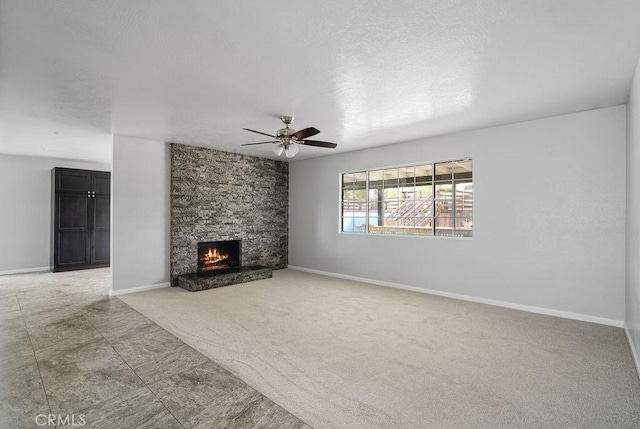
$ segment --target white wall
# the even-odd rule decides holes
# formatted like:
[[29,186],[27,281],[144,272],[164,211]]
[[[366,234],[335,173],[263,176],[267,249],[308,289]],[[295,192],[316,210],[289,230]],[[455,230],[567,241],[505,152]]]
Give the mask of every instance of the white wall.
[[123,136],[115,135],[113,143],[111,258],[112,280],[112,290],[115,295],[129,289],[168,285],[169,275],[170,180],[170,158],[169,145],[165,143]]
[[[449,135],[332,156],[292,162],[290,166],[289,265],[352,276],[582,315],[621,325],[624,318],[625,186],[625,105]],[[458,159],[467,156],[473,158],[474,178],[474,237],[470,239],[339,234],[339,176],[340,172],[416,162]]]
[[39,157],[26,157],[0,154],[0,274],[44,269],[48,269],[50,265],[51,215],[51,168],[58,167],[111,171],[110,165]]
[[635,73],[627,109],[627,157],[626,234],[626,326],[639,373],[640,373],[640,239],[640,61]]

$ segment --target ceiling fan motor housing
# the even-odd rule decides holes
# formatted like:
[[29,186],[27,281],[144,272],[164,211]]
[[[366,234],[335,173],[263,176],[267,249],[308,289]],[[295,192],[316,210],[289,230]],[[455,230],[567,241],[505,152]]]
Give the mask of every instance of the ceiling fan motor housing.
[[278,130],[276,133],[276,137],[281,138],[293,138],[291,137],[295,132],[295,130],[287,127],[288,128],[283,128]]
[[286,126],[286,127],[278,130],[276,133],[276,137],[281,138],[283,143],[288,143],[292,140],[295,140],[291,136],[295,133],[294,129],[289,128],[289,124],[293,123],[294,117],[292,116],[284,115],[280,117],[282,121]]

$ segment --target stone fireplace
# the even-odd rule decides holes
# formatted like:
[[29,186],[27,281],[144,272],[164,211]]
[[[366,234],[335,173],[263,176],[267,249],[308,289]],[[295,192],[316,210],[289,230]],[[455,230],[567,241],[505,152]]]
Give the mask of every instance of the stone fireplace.
[[[286,268],[288,261],[288,164],[285,162],[204,148],[172,143],[171,148],[171,221],[170,270],[172,285],[178,286],[178,276],[193,274],[209,277],[228,271],[250,270],[254,266],[268,267],[272,269]],[[232,258],[238,267],[219,267],[225,264],[213,250],[207,254],[206,260],[201,260],[200,246],[212,242],[223,243],[237,240],[239,256]],[[224,253],[224,249],[217,248],[218,253]]]

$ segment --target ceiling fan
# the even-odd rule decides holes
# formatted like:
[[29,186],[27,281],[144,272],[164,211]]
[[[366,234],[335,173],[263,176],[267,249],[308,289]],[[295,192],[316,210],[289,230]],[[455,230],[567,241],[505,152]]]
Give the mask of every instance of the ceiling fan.
[[276,131],[276,136],[246,128],[244,130],[268,136],[275,140],[245,144],[241,146],[264,144],[272,143],[276,145],[273,149],[274,153],[279,157],[284,151],[286,158],[292,158],[299,152],[299,145],[303,145],[330,148],[335,148],[338,144],[328,142],[313,140],[305,140],[321,132],[317,128],[311,127],[297,131],[288,127],[294,120],[294,116],[288,116],[282,115],[281,120],[286,126]]

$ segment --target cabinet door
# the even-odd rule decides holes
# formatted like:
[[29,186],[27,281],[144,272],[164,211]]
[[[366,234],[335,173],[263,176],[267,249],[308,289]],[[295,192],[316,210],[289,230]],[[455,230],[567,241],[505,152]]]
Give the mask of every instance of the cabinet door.
[[91,199],[84,194],[63,194],[55,196],[55,205],[56,209],[54,222],[55,232],[55,265],[61,268],[79,265],[88,264],[90,259],[89,254],[90,243],[89,242],[89,226],[88,222],[89,202]]
[[106,264],[110,263],[110,195],[97,195],[91,198],[91,210],[92,214],[89,219],[93,222],[91,228],[91,264]]
[[75,193],[82,194],[86,196],[87,192],[91,190],[91,175],[89,172],[81,170],[55,168],[55,192],[58,193],[62,192],[67,193]]
[[110,189],[111,185],[110,180],[110,172],[92,172],[91,179],[91,190],[97,195],[110,195]]

